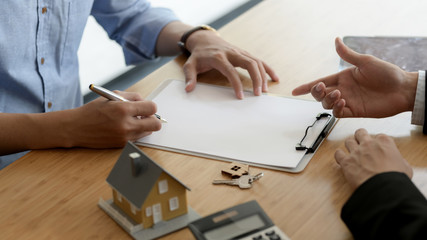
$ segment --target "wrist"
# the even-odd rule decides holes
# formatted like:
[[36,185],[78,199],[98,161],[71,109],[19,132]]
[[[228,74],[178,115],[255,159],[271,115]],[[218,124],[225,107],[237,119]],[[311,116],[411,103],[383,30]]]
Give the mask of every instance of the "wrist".
[[215,29],[209,26],[205,25],[202,25],[191,29],[183,34],[178,44],[184,54],[189,55],[190,55],[192,51],[197,44],[197,42],[201,40],[204,41],[209,40],[213,35],[217,36],[218,34]]
[[37,149],[53,148],[58,147],[65,148],[74,147],[71,138],[73,134],[69,129],[69,126],[72,122],[72,118],[73,114],[67,114],[72,110],[64,110],[62,111],[58,111],[47,113],[43,113],[35,114],[33,120],[34,120],[34,124],[39,130],[39,132],[43,133],[43,137],[38,143]]

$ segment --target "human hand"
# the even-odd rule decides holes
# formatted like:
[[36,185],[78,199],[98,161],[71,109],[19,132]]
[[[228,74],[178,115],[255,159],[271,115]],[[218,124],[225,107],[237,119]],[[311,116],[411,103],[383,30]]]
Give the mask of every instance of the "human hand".
[[161,122],[153,114],[157,111],[155,103],[151,101],[146,101],[141,98],[139,94],[126,92],[117,92],[130,102],[111,101],[101,97],[76,109],[72,109],[70,124],[66,124],[69,137],[73,142],[72,146],[77,146],[97,148],[120,147],[124,146],[128,140],[133,141],[148,135],[155,131],[161,130]]
[[345,61],[355,65],[340,72],[300,86],[294,89],[292,95],[299,95],[311,93],[317,101],[321,101],[324,109],[333,109],[333,114],[337,117],[388,117],[406,111],[412,111],[415,99],[417,81],[418,77],[418,73],[405,72],[397,66],[379,59],[373,56],[357,53],[344,45],[341,39],[337,38],[335,41],[337,54]]
[[349,183],[354,189],[361,185],[364,182],[375,175],[384,172],[392,172],[390,171],[402,172],[412,178],[413,172],[407,161],[403,158],[394,142],[392,138],[384,134],[379,134],[375,136],[371,137],[365,129],[359,129],[355,132],[354,137],[346,138],[345,145],[349,153],[345,153],[342,149],[338,149],[335,153],[335,157],[336,161],[341,167],[342,172]]
[[209,71],[215,69],[222,73],[228,80],[231,84],[238,99],[242,99],[244,97],[242,84],[235,67],[241,67],[248,71],[253,83],[253,90],[255,95],[261,95],[262,92],[268,92],[268,87],[267,83],[268,81],[267,74],[271,77],[272,81],[278,82],[280,80],[271,67],[261,60],[256,58],[247,52],[232,45],[221,38],[215,33],[211,31],[196,31],[188,39],[186,45],[187,49],[192,53],[184,65],[184,72],[187,84],[186,91],[189,92],[195,88],[197,80],[197,74]]

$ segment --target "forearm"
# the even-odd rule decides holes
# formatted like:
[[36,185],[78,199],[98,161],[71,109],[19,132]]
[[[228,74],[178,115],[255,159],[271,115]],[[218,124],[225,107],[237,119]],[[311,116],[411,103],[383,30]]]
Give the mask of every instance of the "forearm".
[[63,122],[69,119],[68,111],[59,111],[59,112],[28,114],[0,113],[0,155],[3,155],[18,152],[25,150],[59,147],[69,147],[70,145]]
[[156,45],[156,56],[168,56],[175,55],[180,53],[180,49],[177,43],[181,38],[183,34],[192,28],[192,26],[183,23],[179,21],[173,21],[166,25],[161,31],[158,37]]

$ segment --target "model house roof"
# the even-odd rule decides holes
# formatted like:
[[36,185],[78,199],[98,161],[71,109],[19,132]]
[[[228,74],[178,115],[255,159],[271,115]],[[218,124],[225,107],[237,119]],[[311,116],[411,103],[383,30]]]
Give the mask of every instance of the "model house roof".
[[115,165],[107,178],[107,183],[118,192],[138,209],[142,206],[145,200],[148,196],[152,188],[158,179],[161,173],[165,172],[167,174],[178,182],[188,190],[191,190],[185,185],[143,153],[139,148],[132,143],[128,142]]

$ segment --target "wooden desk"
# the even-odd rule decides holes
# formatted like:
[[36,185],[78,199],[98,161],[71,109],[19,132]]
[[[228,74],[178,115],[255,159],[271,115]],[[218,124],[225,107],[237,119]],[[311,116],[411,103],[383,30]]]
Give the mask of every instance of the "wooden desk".
[[[226,163],[218,161],[146,148],[145,152],[192,189],[188,194],[189,204],[202,216],[255,198],[275,223],[293,239],[352,239],[350,233],[340,219],[340,209],[350,194],[350,190],[333,158],[334,150],[343,146],[343,141],[361,126],[372,132],[383,132],[393,135],[403,155],[415,169],[414,182],[427,194],[427,150],[427,138],[421,134],[421,129],[410,125],[406,114],[390,119],[375,120],[353,119],[341,119],[303,173],[295,174],[256,168],[252,168],[253,173],[263,171],[266,175],[249,190],[241,190],[235,187],[211,185],[211,181],[220,177],[220,170]],[[426,36],[427,2],[412,0],[398,1],[382,0],[372,1],[366,0],[352,1],[332,0],[316,1],[266,0],[220,30],[221,35],[229,41],[245,49],[269,63],[281,78],[281,84],[270,84],[270,93],[290,95],[292,89],[302,83],[336,72],[339,59],[334,50],[334,37],[349,35],[389,35]],[[105,180],[120,153],[120,149],[103,150],[85,149],[52,149],[32,152],[0,172],[0,239],[129,239],[128,235],[96,205],[100,197],[107,199],[111,198],[111,191]],[[146,96],[164,80],[171,78],[184,79],[181,68],[184,58],[179,58],[160,69],[130,88]],[[200,81],[224,85],[228,85],[224,78],[214,71],[200,76]],[[162,239],[194,239],[187,228],[166,236]],[[249,75],[242,70],[242,77],[246,87],[250,89]]]

